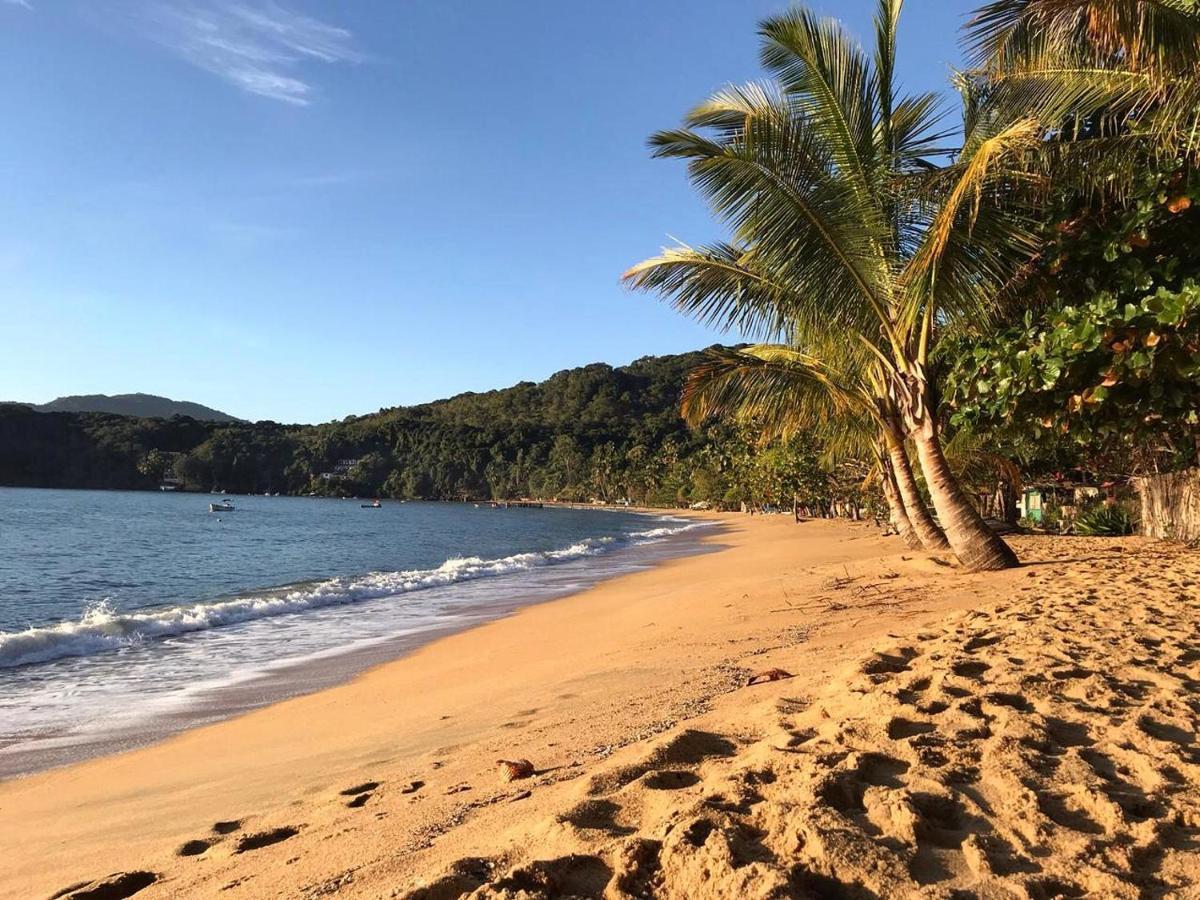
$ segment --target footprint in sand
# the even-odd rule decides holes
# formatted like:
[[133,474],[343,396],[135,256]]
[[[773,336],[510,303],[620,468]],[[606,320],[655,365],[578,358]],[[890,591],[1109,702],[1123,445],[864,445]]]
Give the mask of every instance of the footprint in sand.
[[[498,861],[480,857],[470,857],[456,861],[447,873],[428,885],[404,896],[422,899],[465,896],[486,885],[495,893],[507,896],[545,897],[550,896],[597,896],[599,887],[608,883],[614,873],[600,857],[588,854],[570,854],[559,858],[533,861],[514,867],[502,875],[497,871]],[[553,893],[548,893],[547,886],[553,886]]]
[[51,896],[50,900],[125,900],[158,880],[158,874],[146,871],[131,871],[112,874],[102,879],[74,884],[57,892]]
[[935,726],[931,723],[895,717],[888,722],[887,729],[887,735],[890,740],[899,741],[930,733],[935,730]]
[[692,729],[687,729],[658,746],[642,762],[621,766],[595,774],[589,780],[586,790],[589,795],[598,796],[613,793],[663,766],[695,766],[712,757],[729,757],[734,755],[737,746],[731,741],[720,735]]
[[556,817],[558,822],[571,825],[578,829],[603,832],[613,836],[623,836],[632,834],[637,830],[619,821],[624,809],[616,802],[606,799],[588,799],[580,802]]
[[951,665],[951,672],[957,676],[974,680],[980,679],[982,675],[990,669],[990,665],[981,661],[973,660],[962,660]]
[[239,854],[279,843],[292,837],[299,833],[299,828],[288,826],[277,828],[245,835],[236,842],[234,852]]
[[380,786],[379,782],[370,781],[343,790],[339,792],[341,796],[352,798],[346,801],[345,805],[350,808],[360,808],[365,805],[372,796],[374,791]]
[[241,820],[223,820],[213,824],[211,831],[215,837],[200,838],[187,841],[176,850],[176,855],[181,857],[200,856],[221,841],[223,837],[233,833],[241,829],[242,825]]
[[647,789],[659,791],[669,791],[678,790],[699,784],[701,779],[697,774],[684,770],[664,770],[651,773],[644,778],[642,782]]
[[878,652],[861,666],[861,670],[865,675],[893,675],[908,671],[912,660],[919,654],[915,649],[908,647],[895,648],[892,652]]
[[211,847],[213,842],[207,839],[196,839],[187,841],[176,850],[176,855],[184,857],[191,856],[197,856],[204,853]]

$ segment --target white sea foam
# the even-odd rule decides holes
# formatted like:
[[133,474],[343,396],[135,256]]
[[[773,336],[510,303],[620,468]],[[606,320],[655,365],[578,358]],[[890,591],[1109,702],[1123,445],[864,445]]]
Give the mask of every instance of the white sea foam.
[[699,523],[686,523],[688,524],[661,527],[638,532],[634,532],[629,536],[636,539],[654,539],[671,536],[692,528],[699,527]]
[[653,542],[695,527],[697,523],[670,520],[668,525],[633,533],[617,542],[611,537],[585,540],[557,550],[523,553],[490,560],[472,557],[450,559],[434,569],[371,573],[363,576],[330,579],[226,599],[120,612],[105,602],[91,606],[78,621],[0,633],[0,669],[121,650],[141,642],[172,637],[282,615],[403,595],[411,592],[476,579],[506,575],[602,553],[618,544]]

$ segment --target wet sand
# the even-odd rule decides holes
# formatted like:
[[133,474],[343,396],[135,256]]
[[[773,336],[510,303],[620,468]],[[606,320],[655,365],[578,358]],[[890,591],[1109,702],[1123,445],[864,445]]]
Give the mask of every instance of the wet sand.
[[[711,551],[718,545],[700,542],[701,528],[692,528],[651,542],[622,547],[615,552],[574,559],[554,565],[516,572],[508,576],[465,581],[432,590],[444,595],[452,594],[461,601],[442,621],[432,618],[419,623],[421,627],[382,639],[365,641],[276,665],[262,671],[191,691],[186,696],[166,697],[167,703],[137,708],[132,715],[63,732],[49,732],[34,738],[27,736],[7,747],[0,727],[0,780],[143,747],[188,729],[229,719],[261,707],[341,684],[368,669],[403,656],[438,639],[508,615],[524,607],[571,595],[609,578],[650,568],[664,560]],[[720,529],[719,523],[696,521],[695,525]],[[658,525],[663,514],[660,509],[648,524]]]

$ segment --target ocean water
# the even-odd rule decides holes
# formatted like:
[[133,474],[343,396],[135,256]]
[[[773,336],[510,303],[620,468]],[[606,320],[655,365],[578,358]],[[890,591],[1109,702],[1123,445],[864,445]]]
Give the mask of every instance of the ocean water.
[[209,513],[207,495],[135,492],[64,491],[0,488],[0,778],[140,744],[189,726],[219,719],[293,694],[326,686],[433,637],[589,586],[601,579],[651,565],[660,558],[696,551],[698,523],[613,510],[491,509],[488,505],[384,502],[382,509],[364,509],[357,500],[234,496],[235,512]]

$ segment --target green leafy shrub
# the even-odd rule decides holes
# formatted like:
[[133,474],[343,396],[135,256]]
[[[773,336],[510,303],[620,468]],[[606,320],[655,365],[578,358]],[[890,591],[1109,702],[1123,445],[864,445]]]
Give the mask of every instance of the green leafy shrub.
[[938,343],[944,372],[943,393],[954,427],[967,428],[995,443],[999,452],[1025,459],[1047,460],[1049,473],[1080,465],[1094,472],[1166,471],[1192,464],[1196,429],[1200,418],[1200,258],[1192,249],[1200,244],[1200,169],[1182,161],[1159,160],[1131,169],[1128,199],[1119,203],[1099,192],[1086,196],[1069,189],[1058,196],[1046,214],[1041,251],[1000,323],[984,322]]
[[1120,536],[1132,534],[1135,526],[1134,518],[1126,507],[1119,505],[1110,505],[1100,504],[1086,509],[1075,519],[1075,532],[1080,535],[1093,536]]
[[1040,526],[1044,531],[1056,533],[1063,531],[1064,527],[1063,514],[1060,506],[1050,503],[1046,503],[1043,508]]

